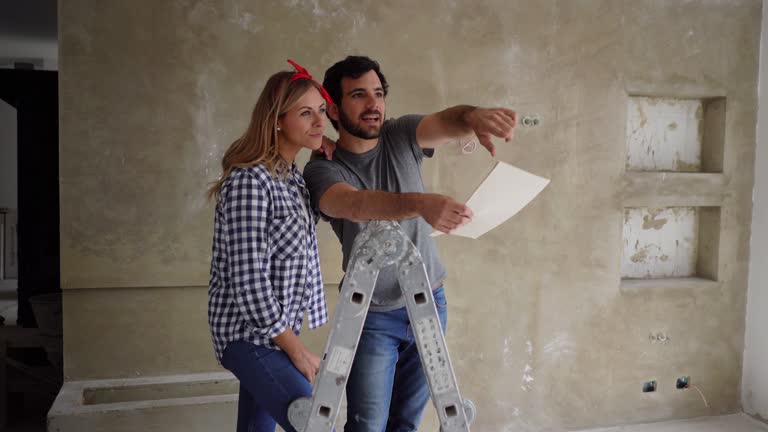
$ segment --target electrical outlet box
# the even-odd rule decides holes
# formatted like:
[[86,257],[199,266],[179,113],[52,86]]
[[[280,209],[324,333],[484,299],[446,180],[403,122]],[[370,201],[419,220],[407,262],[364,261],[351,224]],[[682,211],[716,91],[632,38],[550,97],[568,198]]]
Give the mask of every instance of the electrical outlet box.
[[643,389],[642,389],[644,393],[655,392],[657,387],[657,383],[654,379],[653,381],[650,381],[643,384]]
[[676,383],[676,388],[679,389],[685,389],[689,388],[690,384],[690,377],[686,376],[681,377],[677,378]]

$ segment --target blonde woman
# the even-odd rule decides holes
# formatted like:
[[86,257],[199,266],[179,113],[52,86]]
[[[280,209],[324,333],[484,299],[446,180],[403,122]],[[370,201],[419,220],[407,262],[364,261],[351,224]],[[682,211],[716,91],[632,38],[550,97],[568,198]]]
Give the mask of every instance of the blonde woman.
[[327,106],[332,103],[323,88],[300,66],[289,60],[297,72],[278,72],[269,78],[254,108],[248,128],[227,150],[222,161],[223,174],[208,192],[216,201],[209,294],[208,315],[216,356],[219,362],[240,380],[237,430],[243,432],[273,432],[277,422],[286,432],[295,431],[286,418],[288,405],[296,398],[311,395],[311,385],[320,365],[320,358],[305,346],[298,337],[304,314],[308,312],[310,329],[327,323],[328,316],[320,271],[315,226],[318,219],[309,202],[309,192],[293,160],[301,149],[319,150],[322,146]]

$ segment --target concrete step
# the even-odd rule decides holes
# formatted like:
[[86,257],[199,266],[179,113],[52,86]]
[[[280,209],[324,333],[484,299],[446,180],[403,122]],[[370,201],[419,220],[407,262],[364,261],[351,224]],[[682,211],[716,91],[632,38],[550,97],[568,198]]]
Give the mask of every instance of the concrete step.
[[239,384],[234,376],[227,372],[124,379],[65,382],[48,415],[48,430],[59,432],[133,432],[137,431],[156,432],[204,432],[236,429],[237,405]]

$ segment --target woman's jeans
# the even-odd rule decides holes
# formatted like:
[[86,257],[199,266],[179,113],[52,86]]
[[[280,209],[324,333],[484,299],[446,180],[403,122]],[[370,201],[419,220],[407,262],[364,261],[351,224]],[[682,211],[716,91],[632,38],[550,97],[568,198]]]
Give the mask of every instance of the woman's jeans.
[[287,432],[296,432],[287,419],[288,405],[298,397],[311,397],[312,388],[309,382],[295,367],[287,355],[282,351],[256,345],[243,341],[236,341],[228,344],[223,354],[222,365],[233,373],[240,380],[240,389],[238,409],[237,432],[274,432],[277,422]]

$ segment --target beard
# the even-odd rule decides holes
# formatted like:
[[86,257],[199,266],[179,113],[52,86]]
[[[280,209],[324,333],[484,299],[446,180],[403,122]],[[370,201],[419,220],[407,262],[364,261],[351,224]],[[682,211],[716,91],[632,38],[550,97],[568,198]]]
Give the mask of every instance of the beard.
[[[380,137],[381,126],[380,124],[373,126],[366,126],[362,124],[362,120],[355,124],[342,110],[339,110],[339,121],[342,127],[349,133],[357,138],[366,139],[372,139]],[[380,119],[383,119],[383,115],[378,111],[373,110],[364,112],[361,116],[370,115],[378,115]]]

